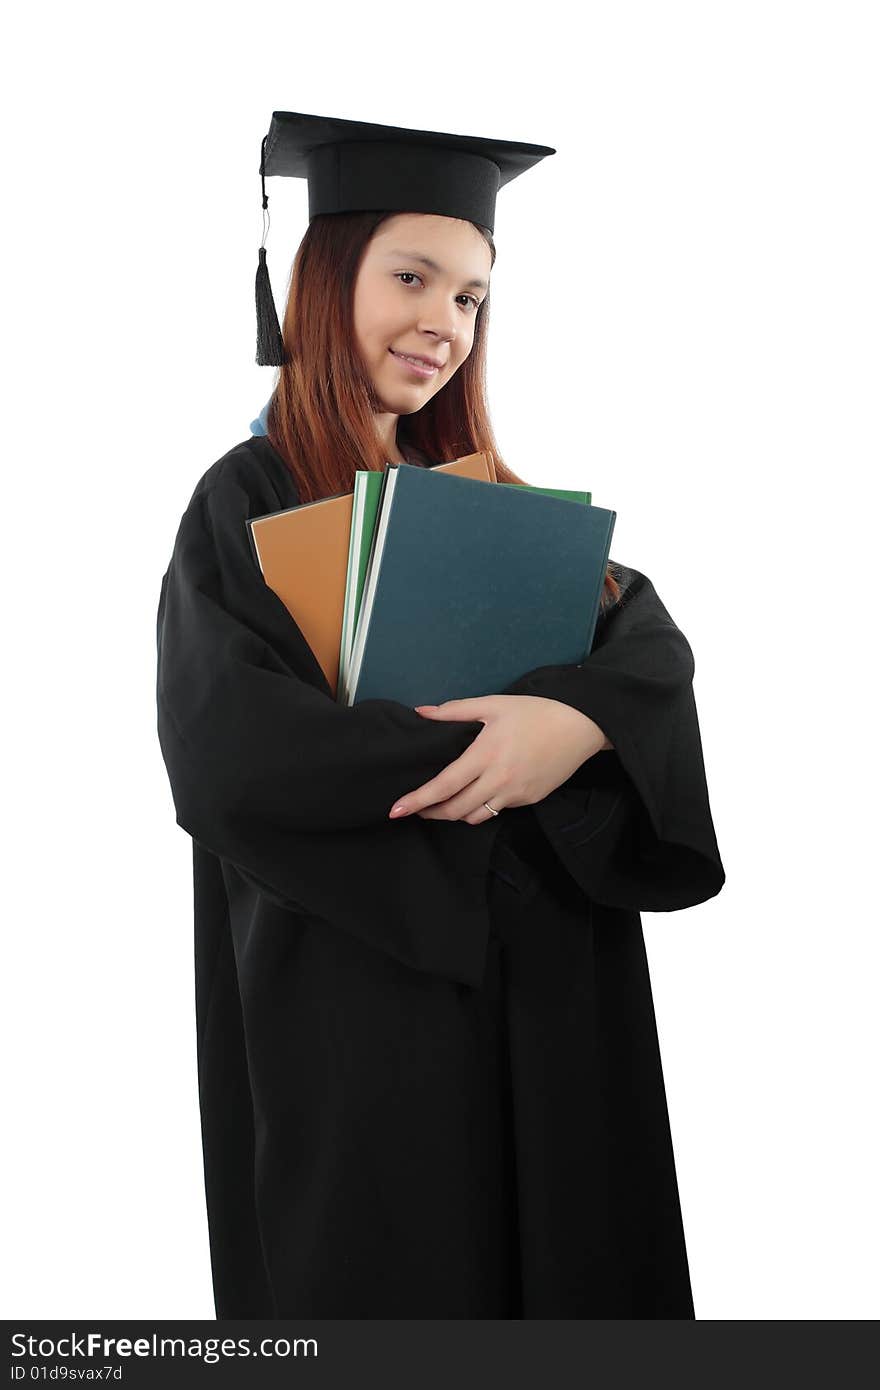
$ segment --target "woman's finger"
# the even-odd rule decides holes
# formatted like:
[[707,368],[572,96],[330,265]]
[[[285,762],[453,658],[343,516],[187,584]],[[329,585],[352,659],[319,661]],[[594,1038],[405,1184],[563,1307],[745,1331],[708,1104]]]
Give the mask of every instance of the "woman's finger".
[[502,807],[502,793],[498,792],[492,793],[492,784],[489,777],[481,777],[473,782],[458,794],[441,804],[426,807],[419,814],[425,819],[465,821],[470,824],[477,824],[492,817],[492,811],[486,808],[484,802],[489,802],[495,810],[500,811]]
[[397,818],[419,812],[425,808],[448,801],[474,782],[484,771],[485,755],[483,751],[475,752],[473,744],[468,749],[433,778],[418,788],[396,801],[389,812],[389,818]]

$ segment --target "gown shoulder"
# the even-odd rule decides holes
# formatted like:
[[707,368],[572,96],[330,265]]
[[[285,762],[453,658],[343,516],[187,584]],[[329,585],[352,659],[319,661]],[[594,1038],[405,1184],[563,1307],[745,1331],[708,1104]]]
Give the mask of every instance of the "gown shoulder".
[[235,492],[246,494],[256,505],[276,505],[280,508],[297,505],[299,498],[293,474],[283,459],[265,436],[249,436],[234,445],[208,467],[198,480],[192,492],[191,501],[215,493],[221,498],[225,495],[231,497]]

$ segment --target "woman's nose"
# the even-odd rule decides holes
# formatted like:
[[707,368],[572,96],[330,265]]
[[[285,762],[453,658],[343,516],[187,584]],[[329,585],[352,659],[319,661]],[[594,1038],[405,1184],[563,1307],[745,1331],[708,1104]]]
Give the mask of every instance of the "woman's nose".
[[424,305],[419,326],[421,330],[432,332],[442,341],[452,343],[456,336],[455,307],[438,303],[433,305]]

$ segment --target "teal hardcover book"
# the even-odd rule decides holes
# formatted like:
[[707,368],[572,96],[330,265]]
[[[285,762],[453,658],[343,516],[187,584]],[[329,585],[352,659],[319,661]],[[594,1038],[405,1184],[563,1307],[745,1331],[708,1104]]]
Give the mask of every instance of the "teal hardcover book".
[[555,495],[556,490],[496,484],[431,471],[412,464],[391,465],[382,476],[382,491],[350,660],[338,697],[347,705],[375,697],[413,705],[500,692],[528,670],[547,664],[578,664],[589,652],[594,634],[616,513]]
[[[367,470],[358,470],[355,474],[347,576],[344,600],[339,662],[340,677],[344,680],[351,663],[353,644],[379,512],[383,485],[386,474]],[[515,487],[567,499],[589,506],[592,494],[587,491],[536,487],[531,485],[515,483],[492,483],[493,486]]]

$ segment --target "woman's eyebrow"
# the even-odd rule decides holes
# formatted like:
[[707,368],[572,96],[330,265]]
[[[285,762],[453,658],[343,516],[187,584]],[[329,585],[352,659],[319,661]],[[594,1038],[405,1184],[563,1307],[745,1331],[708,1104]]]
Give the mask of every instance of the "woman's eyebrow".
[[[418,262],[441,275],[445,273],[442,267],[430,258],[423,254],[402,250],[391,250],[386,255],[390,257],[399,257]],[[473,286],[484,290],[489,289],[486,281],[475,278],[466,282],[469,287]]]

